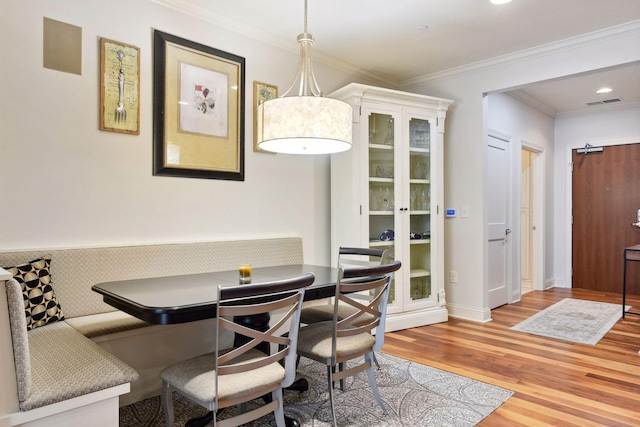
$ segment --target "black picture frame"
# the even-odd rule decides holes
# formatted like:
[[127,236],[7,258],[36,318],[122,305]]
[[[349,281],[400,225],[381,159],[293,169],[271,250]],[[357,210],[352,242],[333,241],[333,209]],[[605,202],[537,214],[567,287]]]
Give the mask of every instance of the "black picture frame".
[[153,91],[153,175],[179,177],[244,181],[245,129],[245,58],[169,34],[154,29]]

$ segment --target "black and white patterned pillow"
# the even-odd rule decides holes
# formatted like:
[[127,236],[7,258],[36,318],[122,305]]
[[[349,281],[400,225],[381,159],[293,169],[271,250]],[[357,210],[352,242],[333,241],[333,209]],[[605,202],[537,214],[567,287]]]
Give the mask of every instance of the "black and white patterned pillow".
[[53,290],[50,270],[51,260],[51,256],[46,256],[17,266],[4,268],[21,284],[24,300],[27,330],[31,330],[44,325],[59,321],[64,320],[64,315]]

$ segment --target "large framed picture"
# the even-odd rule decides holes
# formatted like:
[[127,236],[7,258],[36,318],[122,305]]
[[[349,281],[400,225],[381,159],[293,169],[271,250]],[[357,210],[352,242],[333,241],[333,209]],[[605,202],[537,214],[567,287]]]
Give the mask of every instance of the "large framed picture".
[[139,125],[140,109],[140,49],[134,46],[101,37],[100,42],[100,130],[139,135],[140,131]]
[[254,145],[254,151],[257,152],[269,153],[274,154],[272,152],[259,148],[257,144],[258,139],[257,136],[257,128],[258,106],[265,101],[272,99],[277,98],[278,94],[278,87],[270,84],[257,81],[254,81],[254,104],[253,108],[254,126],[253,125],[254,133],[253,143]]
[[245,58],[155,30],[154,35],[154,129],[153,142],[154,160],[153,175],[244,181],[244,124]]

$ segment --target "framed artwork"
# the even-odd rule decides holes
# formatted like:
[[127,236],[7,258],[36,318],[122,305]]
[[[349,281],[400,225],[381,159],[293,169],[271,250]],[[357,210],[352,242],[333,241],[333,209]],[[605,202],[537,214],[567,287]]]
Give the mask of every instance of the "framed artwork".
[[153,109],[154,123],[153,142],[154,160],[153,175],[244,181],[244,106],[245,58],[155,30],[154,35],[154,104]]
[[278,97],[278,87],[273,85],[257,81],[254,81],[254,106],[253,111],[254,123],[253,127],[254,131],[254,135],[253,144],[255,152],[259,152],[275,154],[275,153],[265,150],[259,148],[257,144],[257,123],[258,107],[262,102]]
[[140,48],[104,38],[100,38],[100,130],[139,135],[140,131],[139,123],[140,113]]

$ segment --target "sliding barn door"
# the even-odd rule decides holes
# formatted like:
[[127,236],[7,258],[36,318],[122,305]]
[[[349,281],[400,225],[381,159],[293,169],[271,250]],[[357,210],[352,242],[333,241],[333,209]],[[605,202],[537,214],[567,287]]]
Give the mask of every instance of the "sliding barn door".
[[[603,151],[580,154],[577,149],[572,151],[573,171],[573,204],[572,247],[573,287],[608,292],[622,293],[623,265],[623,248],[640,243],[640,229],[630,224],[637,222],[637,212],[640,207],[640,144],[622,145],[604,147]],[[634,263],[628,272],[628,292],[640,295],[640,263]]]

